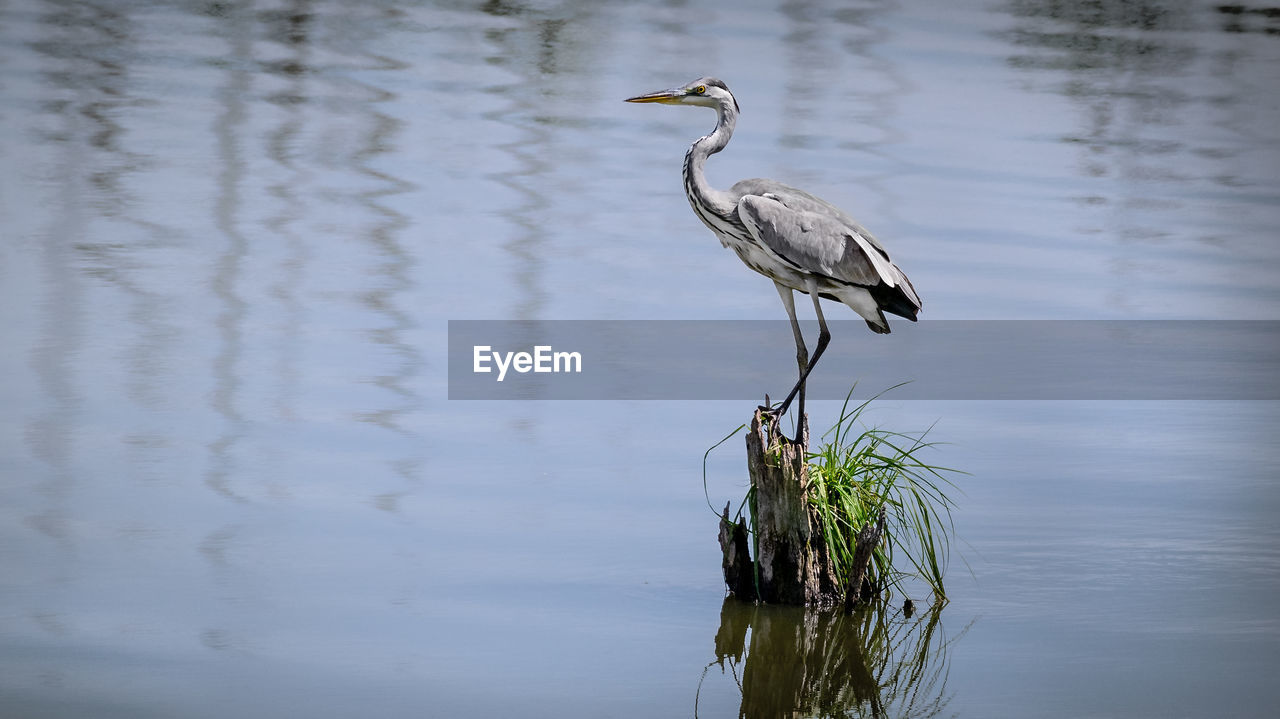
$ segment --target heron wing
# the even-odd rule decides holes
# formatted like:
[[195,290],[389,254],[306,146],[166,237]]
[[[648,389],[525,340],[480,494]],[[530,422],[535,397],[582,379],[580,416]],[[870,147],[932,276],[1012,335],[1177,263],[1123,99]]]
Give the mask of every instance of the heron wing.
[[882,244],[867,230],[841,209],[820,198],[799,189],[774,180],[758,178],[739,181],[731,188],[731,192],[738,198],[754,195],[762,196],[769,195],[777,199],[789,208],[798,211],[811,212],[834,219],[860,236],[887,260],[889,255]]
[[785,260],[805,271],[823,275],[848,283],[869,287],[884,284],[895,288],[905,279],[889,259],[883,248],[855,225],[841,217],[825,210],[830,206],[809,196],[789,197],[770,192],[760,195],[748,195],[741,197],[738,203],[739,216],[756,239]]

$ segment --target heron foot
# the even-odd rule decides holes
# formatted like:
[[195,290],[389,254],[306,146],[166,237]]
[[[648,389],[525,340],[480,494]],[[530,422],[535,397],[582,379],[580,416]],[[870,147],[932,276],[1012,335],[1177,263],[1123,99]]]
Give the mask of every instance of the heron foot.
[[766,396],[766,404],[757,407],[763,421],[770,426],[770,433],[776,432],[778,436],[786,438],[786,433],[782,425],[782,419],[788,408],[784,405],[776,405],[769,403]]
[[785,412],[786,406],[775,406],[770,400],[769,396],[766,393],[764,404],[758,405],[757,409],[763,418],[767,420],[772,425],[776,426]]

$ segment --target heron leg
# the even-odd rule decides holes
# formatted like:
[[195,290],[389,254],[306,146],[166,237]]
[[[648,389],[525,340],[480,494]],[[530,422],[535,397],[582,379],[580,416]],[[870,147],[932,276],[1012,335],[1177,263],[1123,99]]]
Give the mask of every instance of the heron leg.
[[[830,340],[830,333],[821,310],[820,301],[816,286],[813,282],[809,282],[807,289],[811,297],[819,323],[820,331],[818,342],[813,355],[806,365],[802,365],[800,378],[797,384],[783,402],[778,413],[780,417],[785,412],[793,398],[799,393],[800,399],[800,422],[803,422],[803,398],[804,386],[808,376],[825,350]],[[793,326],[799,343],[801,342],[798,325],[794,319],[794,306],[790,305],[788,309],[793,319]]]
[[[775,286],[786,310],[790,321],[797,349],[796,355],[798,367],[798,373],[802,378],[809,363],[808,352],[797,317],[794,302],[794,297],[792,289],[776,282]],[[801,416],[803,417],[804,393],[801,381],[791,392],[782,406],[775,414],[775,418],[781,418],[799,388],[799,404]]]

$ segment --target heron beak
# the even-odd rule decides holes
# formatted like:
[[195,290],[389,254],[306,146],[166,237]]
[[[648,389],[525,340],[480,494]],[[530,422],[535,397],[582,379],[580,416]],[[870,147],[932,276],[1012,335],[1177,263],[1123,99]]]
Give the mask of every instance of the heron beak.
[[680,98],[684,96],[684,91],[675,89],[670,89],[661,91],[653,92],[634,97],[628,98],[624,101],[635,103],[657,103],[670,104],[678,102]]

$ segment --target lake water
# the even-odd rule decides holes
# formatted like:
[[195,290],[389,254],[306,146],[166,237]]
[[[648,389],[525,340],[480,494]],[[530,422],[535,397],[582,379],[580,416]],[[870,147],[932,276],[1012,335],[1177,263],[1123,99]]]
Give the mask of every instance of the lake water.
[[[449,319],[779,320],[785,316],[772,287],[722,248],[690,212],[678,177],[683,152],[714,123],[709,111],[624,104],[622,98],[714,73],[731,86],[743,111],[735,139],[708,167],[713,185],[764,175],[806,188],[849,210],[885,242],[924,298],[923,320],[1277,320],[1280,312],[1280,11],[1270,6],[1186,2],[778,3],[48,2],[0,1],[0,696],[3,717],[492,717],[976,716],[1077,717],[1262,716],[1280,702],[1280,454],[1277,401],[909,401],[888,397],[871,411],[875,422],[947,442],[928,459],[963,470],[947,605],[937,612],[854,618],[724,603],[714,517],[703,496],[703,452],[748,417],[756,401],[448,401],[446,344]],[[713,505],[740,500],[747,482],[740,437],[711,453],[706,487]],[[812,425],[829,426],[839,403],[810,402]],[[829,361],[816,372],[856,379],[856,369]]]

